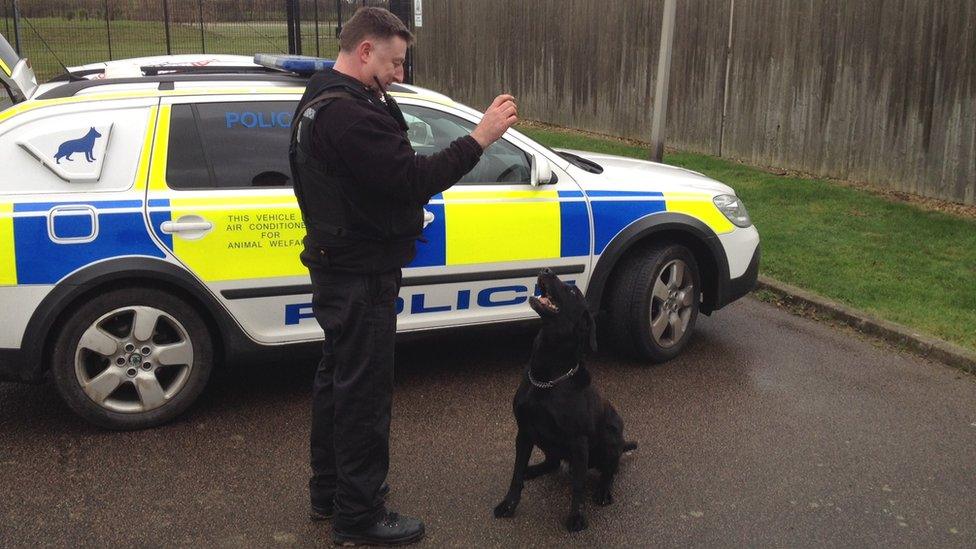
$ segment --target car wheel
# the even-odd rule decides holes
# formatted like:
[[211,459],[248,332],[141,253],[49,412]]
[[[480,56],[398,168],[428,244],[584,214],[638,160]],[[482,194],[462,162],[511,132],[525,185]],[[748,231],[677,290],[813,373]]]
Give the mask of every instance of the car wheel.
[[664,244],[636,251],[621,266],[612,288],[609,303],[608,328],[605,332],[615,347],[623,353],[654,362],[664,362],[677,356],[689,341],[699,312],[701,288],[698,266],[693,254],[684,246],[676,244]]
[[159,290],[142,288],[125,288],[99,295],[68,312],[57,335],[52,357],[52,375],[59,393],[71,409],[92,423],[109,429],[124,430],[147,428],[167,422],[186,410],[201,393],[207,382],[213,366],[212,341],[204,321],[193,307],[177,297]]

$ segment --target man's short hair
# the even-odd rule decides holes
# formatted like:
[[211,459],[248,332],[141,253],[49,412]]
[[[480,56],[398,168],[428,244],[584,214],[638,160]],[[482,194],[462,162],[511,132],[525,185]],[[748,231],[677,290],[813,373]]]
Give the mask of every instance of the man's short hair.
[[398,36],[406,41],[408,45],[412,43],[414,36],[400,19],[386,9],[375,7],[360,7],[349,21],[343,25],[339,38],[340,50],[347,52],[353,52],[360,43],[369,38],[385,40]]

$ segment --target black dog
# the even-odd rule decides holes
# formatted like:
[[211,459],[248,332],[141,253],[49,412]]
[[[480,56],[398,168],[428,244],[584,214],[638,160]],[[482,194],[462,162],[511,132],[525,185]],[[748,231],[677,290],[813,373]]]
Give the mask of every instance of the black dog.
[[[562,459],[569,462],[572,481],[571,512],[564,525],[571,533],[588,527],[582,511],[585,479],[589,468],[598,469],[601,477],[593,498],[598,506],[612,503],[611,487],[622,453],[637,448],[637,444],[623,439],[623,421],[610,403],[598,394],[582,361],[585,351],[596,349],[595,324],[584,297],[578,288],[564,283],[549,269],[543,269],[538,278],[542,297],[530,297],[530,305],[543,319],[543,326],[534,341],[529,367],[514,397],[513,406],[518,428],[515,465],[510,488],[504,500],[493,509],[495,517],[512,517],[519,502],[524,481],[558,470]],[[534,445],[546,455],[543,463],[527,466]]]

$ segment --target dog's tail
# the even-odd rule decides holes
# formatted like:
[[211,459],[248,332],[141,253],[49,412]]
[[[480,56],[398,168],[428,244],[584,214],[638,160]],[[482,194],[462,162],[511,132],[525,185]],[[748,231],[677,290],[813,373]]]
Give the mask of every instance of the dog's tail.
[[623,451],[626,452],[631,451],[637,449],[638,445],[636,441],[625,441],[624,448],[623,446]]

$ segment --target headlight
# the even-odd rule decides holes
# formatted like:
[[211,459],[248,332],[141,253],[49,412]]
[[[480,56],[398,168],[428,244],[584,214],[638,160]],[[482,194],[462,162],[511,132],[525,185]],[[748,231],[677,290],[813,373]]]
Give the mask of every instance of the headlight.
[[749,215],[743,202],[737,197],[733,195],[718,195],[713,198],[713,202],[718,209],[736,226],[744,228],[752,225]]

